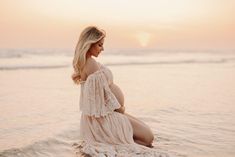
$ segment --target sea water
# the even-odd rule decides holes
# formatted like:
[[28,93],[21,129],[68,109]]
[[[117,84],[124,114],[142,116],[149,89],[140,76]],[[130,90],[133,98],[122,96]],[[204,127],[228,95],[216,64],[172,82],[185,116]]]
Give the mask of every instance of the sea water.
[[[102,53],[97,60],[109,67],[112,71],[114,76],[114,80],[124,92],[125,96],[126,112],[140,119],[150,126],[155,136],[154,145],[155,149],[177,156],[200,157],[220,156],[229,157],[235,156],[235,53],[231,51],[222,52],[209,50],[205,51],[171,50],[125,50],[115,51],[110,50]],[[80,87],[73,84],[70,78],[72,71],[72,64],[73,52],[68,50],[2,49],[0,52],[0,83],[1,87],[0,94],[0,157],[25,157],[23,156],[37,157],[52,156],[63,157],[73,156],[72,144],[79,142],[79,121],[80,117],[79,106],[79,101]]]

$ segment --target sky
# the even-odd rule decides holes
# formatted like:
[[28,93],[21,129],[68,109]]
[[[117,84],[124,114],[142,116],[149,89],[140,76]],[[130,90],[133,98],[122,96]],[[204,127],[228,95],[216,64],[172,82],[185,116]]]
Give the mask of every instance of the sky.
[[112,49],[118,48],[173,49],[235,49],[235,0],[82,0],[4,0],[0,0],[0,48],[70,48],[74,48],[77,42],[80,33],[86,26],[93,25],[105,30],[107,35],[105,39],[105,48]]

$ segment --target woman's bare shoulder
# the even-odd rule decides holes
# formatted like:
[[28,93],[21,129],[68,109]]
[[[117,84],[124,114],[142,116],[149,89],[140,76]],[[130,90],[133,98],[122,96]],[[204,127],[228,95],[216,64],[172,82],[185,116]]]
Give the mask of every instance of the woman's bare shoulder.
[[84,68],[85,71],[87,75],[88,76],[93,73],[97,71],[98,69],[99,71],[99,66],[95,59],[91,57],[89,57],[86,61]]

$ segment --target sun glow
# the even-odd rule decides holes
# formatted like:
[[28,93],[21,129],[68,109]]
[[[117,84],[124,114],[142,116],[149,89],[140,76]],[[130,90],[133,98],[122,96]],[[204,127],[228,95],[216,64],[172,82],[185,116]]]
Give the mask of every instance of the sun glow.
[[151,33],[145,32],[138,32],[136,35],[136,37],[142,47],[146,47],[148,44],[150,40],[151,35],[149,34]]
[[88,25],[95,25],[107,31],[107,40],[109,37],[111,47],[149,47],[178,48],[183,47],[195,48],[223,47],[234,48],[235,34],[235,21],[234,14],[235,0],[229,0],[224,1],[218,0],[148,0],[144,1],[128,0],[104,0],[100,1],[94,0],[37,0],[22,0],[18,1],[10,0],[1,0],[0,7],[1,12],[0,17],[0,47],[72,47],[76,42],[79,32]]

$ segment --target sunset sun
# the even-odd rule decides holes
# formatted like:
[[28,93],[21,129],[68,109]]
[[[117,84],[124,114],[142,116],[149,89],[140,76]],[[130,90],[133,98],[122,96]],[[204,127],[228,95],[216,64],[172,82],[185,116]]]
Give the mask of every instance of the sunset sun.
[[138,32],[136,35],[136,37],[139,43],[142,47],[146,47],[149,43],[151,35],[149,34],[151,33],[145,32]]

